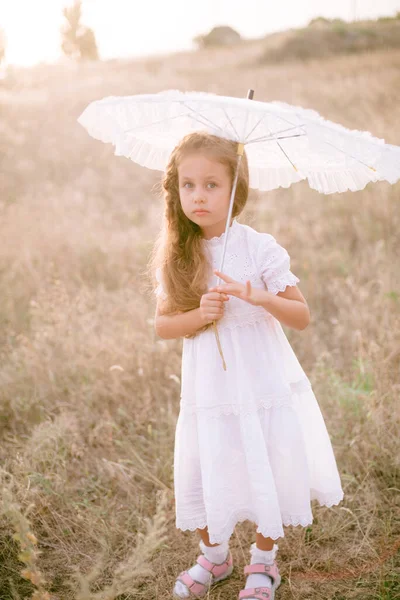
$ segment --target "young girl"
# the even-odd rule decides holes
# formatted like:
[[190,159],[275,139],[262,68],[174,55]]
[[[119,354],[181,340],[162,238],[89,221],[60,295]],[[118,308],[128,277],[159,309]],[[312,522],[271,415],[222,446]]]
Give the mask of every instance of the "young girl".
[[[342,501],[343,492],[329,436],[318,404],[310,384],[287,339],[280,323],[302,331],[309,324],[310,314],[306,300],[296,285],[300,280],[291,272],[288,252],[269,233],[261,233],[237,221],[248,199],[249,175],[246,153],[241,161],[222,274],[218,270],[223,248],[230,196],[237,160],[237,143],[204,132],[194,132],[185,137],[172,153],[163,180],[166,207],[163,228],[154,250],[151,263],[158,283],[155,330],[164,339],[183,337],[180,411],[175,432],[174,477],[177,529],[199,532],[201,554],[193,566],[179,575],[173,590],[174,598],[203,597],[211,584],[230,575],[234,566],[228,544],[236,523],[249,520],[256,524],[256,542],[250,545],[251,562],[244,571],[248,576],[239,599],[269,600],[281,581],[276,559],[277,539],[284,536],[283,526],[312,524],[311,500],[316,499],[320,505],[331,506]],[[227,368],[224,370],[213,327],[215,320]]]

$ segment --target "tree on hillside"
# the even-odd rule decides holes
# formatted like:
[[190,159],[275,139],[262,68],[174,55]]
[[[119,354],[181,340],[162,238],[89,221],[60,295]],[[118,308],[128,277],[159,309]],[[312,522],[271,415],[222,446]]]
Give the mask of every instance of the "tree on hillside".
[[217,26],[212,29],[208,34],[204,35],[200,35],[196,36],[193,40],[199,48],[203,48],[219,46],[231,46],[236,44],[241,41],[241,37],[239,33],[231,27],[227,26]]
[[61,29],[62,39],[61,47],[65,55],[78,60],[98,60],[99,56],[95,36],[93,30],[81,24],[82,8],[82,0],[75,0],[73,4],[64,8],[63,13],[66,20]]

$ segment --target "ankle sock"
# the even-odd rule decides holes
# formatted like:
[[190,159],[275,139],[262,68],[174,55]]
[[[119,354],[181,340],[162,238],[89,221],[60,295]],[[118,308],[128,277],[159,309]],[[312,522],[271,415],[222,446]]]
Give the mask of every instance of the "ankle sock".
[[[206,558],[210,561],[219,564],[223,563],[227,558],[229,550],[229,540],[222,543],[217,546],[209,547],[204,544],[203,540],[199,540],[199,547]],[[202,567],[200,564],[197,563],[188,570],[189,575],[198,582],[207,584],[211,577],[211,573]],[[174,589],[174,593],[176,594],[181,598],[186,598],[190,596],[186,585],[180,581],[176,581]]]
[[[254,542],[250,548],[251,560],[250,564],[260,563],[268,565],[272,565],[275,559],[278,549],[278,545],[274,543],[272,550],[265,551],[258,548]],[[246,581],[245,588],[266,587],[271,588],[272,584],[271,578],[266,574],[257,574],[248,574]]]

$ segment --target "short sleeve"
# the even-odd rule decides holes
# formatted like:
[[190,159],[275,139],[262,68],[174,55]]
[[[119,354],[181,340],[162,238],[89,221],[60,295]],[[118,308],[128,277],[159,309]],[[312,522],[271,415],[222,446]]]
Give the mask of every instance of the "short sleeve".
[[283,292],[287,286],[295,286],[300,280],[297,276],[292,273],[290,269],[290,257],[286,249],[277,243],[276,239],[270,234],[262,235],[262,242],[260,245],[258,254],[260,275],[269,292],[276,295],[279,292]]
[[163,286],[162,277],[162,272],[161,267],[158,267],[155,272],[155,276],[158,283],[158,285],[155,289],[154,292],[156,296],[156,297],[164,300],[168,297]]

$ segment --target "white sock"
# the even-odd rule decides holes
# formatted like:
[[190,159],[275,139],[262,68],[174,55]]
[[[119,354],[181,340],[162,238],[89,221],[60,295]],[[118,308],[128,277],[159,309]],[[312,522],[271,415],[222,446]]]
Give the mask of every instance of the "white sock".
[[[229,540],[222,543],[217,546],[211,547],[206,546],[202,540],[200,540],[199,545],[204,555],[209,561],[219,564],[223,563],[227,559],[229,548]],[[197,563],[188,570],[189,575],[195,580],[205,584],[211,579],[211,573],[202,567],[200,564]],[[184,598],[190,597],[187,586],[180,581],[176,581],[174,591],[179,597]]]
[[[264,551],[258,548],[254,542],[250,548],[251,560],[250,564],[260,563],[268,565],[272,565],[276,556],[278,549],[278,545],[274,542],[273,548],[268,551]],[[259,574],[257,573],[248,575],[246,581],[245,588],[266,587],[271,588],[272,584],[271,578],[266,574]]]

